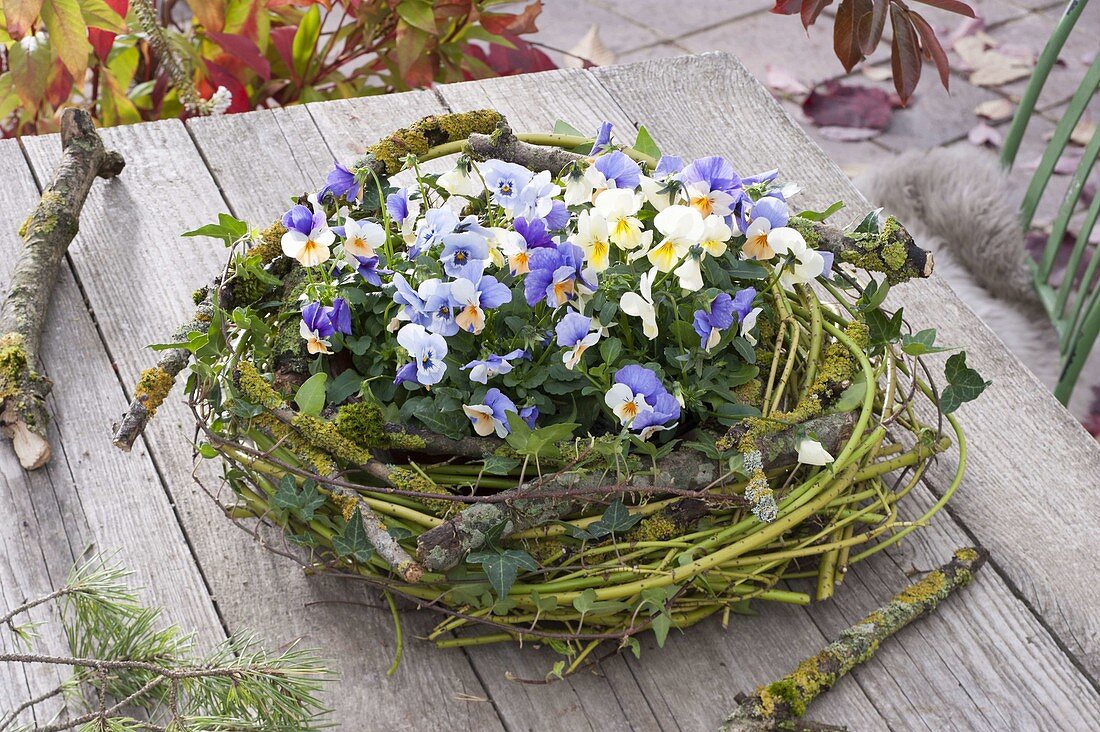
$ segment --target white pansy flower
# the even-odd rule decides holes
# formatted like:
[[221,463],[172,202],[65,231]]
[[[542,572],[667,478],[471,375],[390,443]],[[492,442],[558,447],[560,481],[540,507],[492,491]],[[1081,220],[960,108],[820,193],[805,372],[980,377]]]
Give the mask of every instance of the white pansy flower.
[[703,251],[712,256],[718,257],[723,255],[727,249],[727,244],[733,235],[733,231],[722,217],[712,214],[704,219],[704,231],[700,243]]
[[834,458],[822,445],[819,441],[807,437],[801,440],[798,447],[797,460],[800,464],[823,466],[833,462]]
[[608,189],[596,196],[594,208],[607,222],[610,242],[623,249],[630,250],[638,248],[643,242],[643,227],[641,222],[636,216],[642,205],[642,196],[629,189]]
[[821,254],[809,247],[801,233],[790,227],[779,227],[771,231],[768,236],[768,242],[771,247],[784,260],[776,264],[776,269],[781,272],[780,280],[783,285],[789,287],[795,284],[808,283],[823,273],[825,262]]
[[681,258],[686,255],[690,247],[699,243],[704,233],[705,227],[703,216],[694,208],[681,205],[673,205],[657,214],[654,220],[655,227],[664,236],[663,240],[648,251],[647,255],[651,263],[661,272],[670,272]]
[[754,347],[757,345],[758,341],[753,332],[759,315],[763,309],[758,307],[751,310],[740,323],[739,333]]
[[657,270],[652,269],[640,276],[639,293],[631,292],[624,293],[620,300],[620,307],[623,312],[629,315],[641,318],[643,325],[643,334],[652,341],[660,332],[656,320],[656,313],[652,295],[652,286]]
[[372,257],[376,255],[375,249],[382,246],[385,242],[386,236],[384,228],[378,223],[366,220],[358,221],[348,218],[344,223],[345,239],[343,246],[345,254],[357,257]]
[[572,242],[584,250],[586,262],[597,272],[601,272],[607,269],[610,263],[610,244],[607,220],[596,210],[584,210],[577,217],[577,233]]

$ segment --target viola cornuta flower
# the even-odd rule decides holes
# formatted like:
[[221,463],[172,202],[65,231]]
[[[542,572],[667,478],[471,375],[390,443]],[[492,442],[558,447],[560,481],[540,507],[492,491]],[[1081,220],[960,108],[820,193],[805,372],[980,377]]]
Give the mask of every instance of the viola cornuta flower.
[[400,379],[403,371],[407,376],[402,380],[414,380],[422,385],[429,386],[439,383],[444,377],[446,370],[445,359],[448,353],[447,341],[440,335],[428,332],[424,327],[412,322],[402,327],[397,334],[397,343],[406,350],[412,359],[411,365],[413,370],[410,375],[407,366],[398,373]]
[[296,259],[302,266],[313,267],[328,261],[331,255],[330,247],[334,243],[336,235],[329,227],[325,213],[321,211],[314,212],[308,207],[300,204],[294,206],[283,216],[282,221],[287,230],[282,236],[281,247],[284,255]]
[[358,221],[348,217],[343,227],[334,227],[334,233],[344,238],[343,247],[345,254],[356,257],[375,257],[375,250],[384,244],[386,237],[385,231],[379,223],[367,220]]
[[470,420],[476,434],[483,437],[494,434],[502,438],[507,436],[510,432],[507,416],[508,412],[518,414],[515,404],[497,388],[487,390],[482,403],[473,405],[463,405],[463,411]]
[[653,299],[652,289],[653,281],[657,274],[658,270],[652,269],[641,275],[639,281],[639,292],[625,292],[620,299],[620,307],[624,313],[640,318],[643,324],[643,332],[646,338],[651,340],[656,338],[659,333],[659,328],[656,318],[656,306]]
[[479,359],[471,361],[461,368],[469,371],[469,381],[484,384],[493,377],[510,373],[513,369],[512,361],[516,359],[530,359],[530,353],[524,349],[516,349],[502,356],[495,354],[491,354],[484,359]]
[[575,312],[570,312],[565,315],[555,328],[556,340],[557,345],[569,349],[563,354],[562,359],[567,369],[573,370],[580,361],[586,349],[597,343],[601,337],[597,326],[595,330],[591,318]]
[[482,173],[493,203],[501,207],[513,217],[517,208],[521,204],[520,193],[534,179],[534,174],[527,169],[517,164],[495,160],[489,160],[482,167]]

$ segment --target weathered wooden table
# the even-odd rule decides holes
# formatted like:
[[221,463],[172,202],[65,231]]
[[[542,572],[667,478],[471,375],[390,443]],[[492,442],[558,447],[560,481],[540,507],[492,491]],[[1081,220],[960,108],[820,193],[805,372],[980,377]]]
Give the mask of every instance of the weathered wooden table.
[[[868,210],[858,192],[734,58],[706,55],[585,71],[573,70],[438,87],[433,91],[319,104],[227,117],[152,123],[105,130],[104,136],[129,162],[120,179],[95,185],[53,301],[43,366],[56,383],[52,397],[54,461],[41,472],[24,474],[6,445],[0,451],[0,608],[59,585],[76,557],[90,545],[134,569],[148,596],[207,645],[243,628],[257,631],[272,645],[300,638],[328,656],[341,675],[327,695],[340,728],[360,730],[708,730],[733,708],[733,696],[778,676],[903,585],[910,573],[937,565],[957,546],[977,542],[992,551],[992,562],[973,586],[881,649],[877,656],[810,709],[811,717],[861,730],[895,729],[964,730],[1097,729],[1100,725],[1100,448],[939,280],[897,288],[890,294],[919,327],[937,327],[943,342],[967,345],[973,363],[995,385],[961,413],[971,446],[968,478],[946,511],[898,548],[855,566],[833,600],[809,607],[769,606],[757,617],[736,616],[727,631],[713,621],[671,638],[662,651],[646,638],[641,662],[627,655],[603,664],[600,675],[584,674],[544,687],[507,681],[506,673],[538,678],[552,665],[551,654],[508,646],[443,651],[413,639],[398,674],[385,677],[393,649],[391,620],[361,586],[305,576],[234,529],[192,480],[189,415],[178,398],[164,408],[132,455],[110,446],[110,427],[126,405],[128,387],[153,357],[143,346],[160,341],[191,310],[191,292],[222,267],[225,253],[217,242],[178,236],[226,211],[264,225],[285,209],[289,193],[318,190],[334,158],[346,159],[381,135],[429,113],[495,106],[520,130],[545,131],[560,117],[583,131],[609,119],[622,131],[644,122],[664,149],[688,156],[722,153],[748,173],[780,164],[786,177],[801,182],[810,208],[845,199],[849,219]],[[15,232],[60,153],[56,137],[0,141],[0,282],[9,275],[19,243]],[[56,685],[58,670],[0,668],[0,710]],[[949,454],[905,505],[918,516],[946,482],[954,457]],[[433,619],[409,615],[405,628],[423,635]]]

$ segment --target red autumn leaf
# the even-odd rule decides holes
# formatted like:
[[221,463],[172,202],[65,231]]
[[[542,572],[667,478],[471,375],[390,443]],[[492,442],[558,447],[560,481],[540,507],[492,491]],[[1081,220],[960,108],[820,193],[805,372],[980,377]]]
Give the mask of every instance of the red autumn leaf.
[[465,54],[483,63],[499,75],[504,76],[557,69],[555,63],[543,52],[520,38],[513,36],[504,36],[515,48],[511,48],[498,44],[489,44],[487,52],[479,46],[470,43],[464,50]]
[[916,0],[917,2],[951,12],[973,18],[976,17],[973,8],[969,5],[959,0]]
[[891,63],[895,87],[904,105],[909,101],[919,81],[922,65],[918,36],[906,9],[898,4],[892,4],[890,12],[893,36]]
[[949,89],[949,83],[950,79],[948,58],[933,29],[925,19],[914,11],[910,11],[909,15],[920,37],[922,50],[926,58],[934,62],[938,70],[941,82],[945,89]]
[[480,23],[483,28],[494,35],[513,35],[535,33],[538,29],[534,21],[542,11],[542,0],[536,0],[526,7],[520,12],[514,14],[502,13],[484,13],[480,15]]
[[834,28],[834,51],[848,73],[865,57],[859,41],[858,28],[863,17],[873,13],[872,0],[842,0],[837,12]]
[[861,51],[866,56],[873,52],[881,40],[884,29],[889,4],[889,0],[873,0],[873,7],[871,13],[858,18],[858,26],[857,33]]
[[205,35],[215,42],[235,60],[242,63],[250,68],[266,81],[271,78],[271,70],[269,61],[263,55],[255,42],[250,39],[240,35],[208,31]]
[[16,40],[21,39],[39,18],[44,0],[5,0],[3,7],[7,32]]
[[[115,33],[97,28],[88,27],[88,38],[99,61],[105,62],[116,37]],[[129,9],[129,0],[105,0],[108,6],[124,19]]]
[[879,88],[852,84],[848,85],[833,81],[828,81],[814,88],[801,105],[803,112],[818,127],[862,128],[882,131],[889,127],[895,102],[894,96]]
[[801,7],[801,18],[803,25],[807,28],[815,22],[823,10],[832,3],[833,0],[803,0]]
[[271,29],[270,39],[279,57],[295,81],[299,80],[293,64],[293,41],[297,29],[293,26],[283,26]]
[[772,13],[790,15],[801,13],[802,0],[776,0],[776,5],[769,11]]
[[227,113],[245,112],[250,110],[251,106],[247,90],[243,85],[230,71],[215,63],[208,61],[205,65],[208,77],[200,82],[199,89],[205,98],[212,96],[218,87],[224,87],[231,93],[232,97]]

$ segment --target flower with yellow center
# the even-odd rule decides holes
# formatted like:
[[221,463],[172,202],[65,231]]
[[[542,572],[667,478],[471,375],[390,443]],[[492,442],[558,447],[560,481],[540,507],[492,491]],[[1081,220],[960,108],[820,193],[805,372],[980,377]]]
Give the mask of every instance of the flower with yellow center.
[[607,269],[610,263],[610,243],[607,222],[598,211],[583,210],[579,215],[577,221],[577,233],[573,241],[584,250],[586,262],[594,271],[601,272]]
[[673,205],[658,213],[654,220],[654,225],[664,238],[661,242],[650,249],[647,254],[652,265],[661,272],[670,272],[692,247],[700,242],[705,230],[704,220],[698,211],[691,207],[680,205]]
[[642,206],[643,197],[632,190],[615,188],[603,191],[595,199],[594,209],[607,223],[608,239],[622,249],[633,250],[643,243],[643,225],[636,215]]

